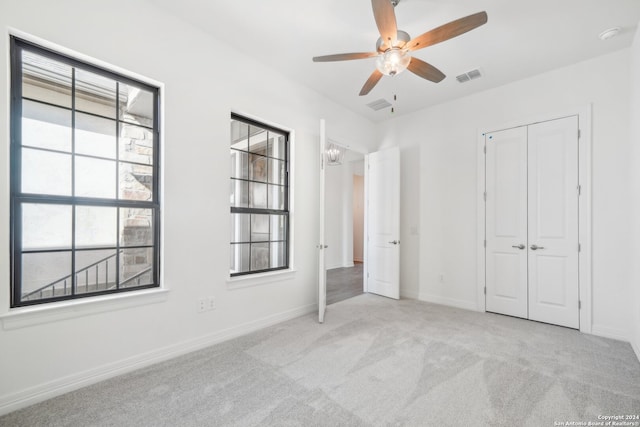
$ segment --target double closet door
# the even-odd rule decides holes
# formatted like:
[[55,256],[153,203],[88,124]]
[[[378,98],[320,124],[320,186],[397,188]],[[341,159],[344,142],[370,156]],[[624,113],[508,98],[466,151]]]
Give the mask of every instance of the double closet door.
[[579,295],[578,188],[578,116],[564,118],[485,134],[486,159],[485,195],[486,221],[485,227],[486,239],[486,310],[493,312],[579,329]]

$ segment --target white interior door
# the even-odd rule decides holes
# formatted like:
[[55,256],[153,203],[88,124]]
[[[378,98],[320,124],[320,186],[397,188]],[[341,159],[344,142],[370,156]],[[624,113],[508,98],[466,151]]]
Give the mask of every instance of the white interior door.
[[365,172],[368,184],[367,199],[367,253],[366,257],[367,269],[367,291],[373,293],[391,298],[398,299],[400,295],[399,286],[400,227],[400,156],[398,147],[394,147],[367,155],[367,168]]
[[579,296],[578,195],[578,117],[572,116],[487,134],[485,138],[486,150],[486,225],[486,310],[579,329]]
[[486,310],[493,312],[524,318],[528,318],[527,274],[527,127],[521,127],[496,132],[485,135],[486,157],[486,252]]
[[325,242],[325,152],[326,141],[325,120],[321,118],[320,125],[320,133],[319,148],[320,160],[319,209],[319,227],[318,245],[316,246],[318,250],[318,319],[320,323],[324,322],[327,301],[325,251],[326,247]]
[[529,319],[536,320],[579,329],[578,236],[578,117],[574,116],[545,122],[528,126],[528,167],[529,171],[528,186],[529,224],[528,230],[529,300]]

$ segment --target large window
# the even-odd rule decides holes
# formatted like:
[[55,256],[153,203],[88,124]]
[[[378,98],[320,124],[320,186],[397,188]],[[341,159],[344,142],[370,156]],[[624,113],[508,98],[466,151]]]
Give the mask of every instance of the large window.
[[231,244],[230,275],[235,276],[284,269],[289,267],[289,162],[288,155],[289,133],[237,115],[231,114],[231,141],[230,150],[231,172],[230,200],[231,210]]
[[11,42],[11,193],[12,303],[13,307],[159,286],[159,157],[158,88],[77,60],[12,37]]

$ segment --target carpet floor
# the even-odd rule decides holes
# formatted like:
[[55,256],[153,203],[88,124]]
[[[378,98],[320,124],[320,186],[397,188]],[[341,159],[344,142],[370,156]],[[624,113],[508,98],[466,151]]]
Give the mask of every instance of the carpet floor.
[[599,416],[640,414],[640,365],[629,344],[579,333],[574,330],[493,314],[473,312],[411,300],[396,301],[366,294],[329,306],[324,324],[317,324],[317,315],[303,316],[212,347],[96,384],[0,417],[1,426],[389,426],[553,426],[557,423],[598,421]]

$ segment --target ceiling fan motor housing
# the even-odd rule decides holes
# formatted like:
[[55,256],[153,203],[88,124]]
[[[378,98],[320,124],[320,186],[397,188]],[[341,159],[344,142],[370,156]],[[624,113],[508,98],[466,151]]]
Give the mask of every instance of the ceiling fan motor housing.
[[[394,47],[401,48],[405,46],[411,39],[410,35],[408,33],[401,30],[397,30],[397,41]],[[376,43],[376,50],[381,53],[383,53],[389,49],[384,42],[380,36]]]

